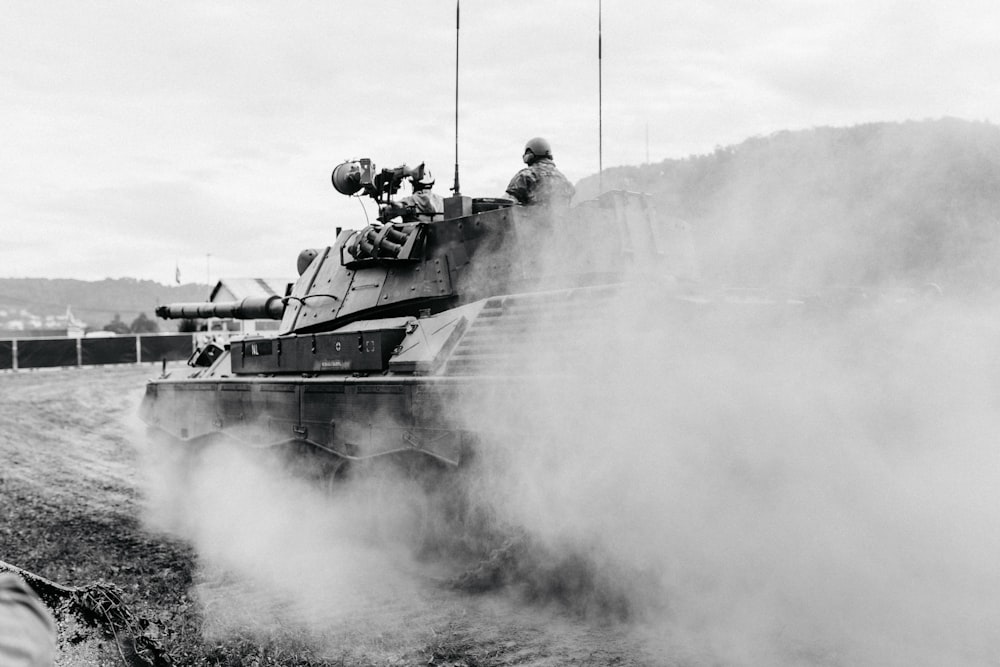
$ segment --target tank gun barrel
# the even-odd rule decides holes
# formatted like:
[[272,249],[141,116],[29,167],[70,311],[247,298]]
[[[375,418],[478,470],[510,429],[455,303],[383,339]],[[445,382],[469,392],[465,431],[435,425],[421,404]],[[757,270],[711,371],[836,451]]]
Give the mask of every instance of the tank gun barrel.
[[155,310],[157,316],[164,319],[172,319],[209,318],[213,317],[245,320],[258,319],[271,319],[280,320],[284,315],[285,304],[281,297],[273,295],[265,297],[248,297],[239,301],[225,302],[179,303],[158,306]]

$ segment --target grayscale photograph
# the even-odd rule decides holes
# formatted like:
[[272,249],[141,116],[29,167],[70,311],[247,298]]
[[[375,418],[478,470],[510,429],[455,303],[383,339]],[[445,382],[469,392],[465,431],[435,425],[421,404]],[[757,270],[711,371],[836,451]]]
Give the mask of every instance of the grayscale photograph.
[[0,16],[0,667],[933,667],[1000,666],[1000,5],[988,2],[805,0],[676,3],[659,0],[193,1],[7,0]]

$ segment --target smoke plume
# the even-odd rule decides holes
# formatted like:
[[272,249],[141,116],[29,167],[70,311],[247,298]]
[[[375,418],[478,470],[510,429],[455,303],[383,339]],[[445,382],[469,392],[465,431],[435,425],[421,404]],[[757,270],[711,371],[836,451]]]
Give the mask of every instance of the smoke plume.
[[282,473],[277,462],[223,445],[181,463],[163,495],[151,488],[151,521],[193,540],[203,567],[198,592],[213,621],[208,631],[224,634],[249,625],[264,633],[289,624],[307,628],[311,636],[391,658],[428,639],[424,631],[460,604],[451,591],[505,590],[534,608],[553,604],[595,622],[625,623],[635,638],[665,660],[687,664],[776,665],[887,665],[994,664],[1000,645],[1000,484],[997,342],[1000,323],[991,304],[971,296],[878,290],[878,285],[820,300],[746,291],[687,290],[640,278],[584,325],[553,339],[543,332],[516,354],[524,372],[511,390],[472,395],[451,406],[458,422],[475,423],[482,436],[474,460],[455,482],[438,487],[390,474],[364,475],[329,491]]
[[[986,664],[998,645],[1000,581],[992,564],[1000,554],[1000,495],[994,482],[1000,457],[992,441],[998,425],[995,368],[997,323],[962,304],[918,302],[805,311],[802,305],[723,306],[686,309],[651,324],[648,304],[638,307],[631,322],[617,311],[613,337],[606,331],[590,340],[595,354],[578,359],[577,380],[540,381],[515,405],[493,405],[498,431],[506,434],[479,485],[506,525],[521,526],[545,553],[584,556],[598,580],[617,588],[632,613],[670,653],[681,650],[734,664]],[[517,413],[517,425],[503,423]]]

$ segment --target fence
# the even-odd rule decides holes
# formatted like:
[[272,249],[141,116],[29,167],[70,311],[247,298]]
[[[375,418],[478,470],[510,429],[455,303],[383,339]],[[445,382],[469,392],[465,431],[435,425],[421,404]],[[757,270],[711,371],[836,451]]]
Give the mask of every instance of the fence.
[[132,335],[101,338],[28,338],[0,340],[0,370],[131,363],[185,360],[192,354],[196,341],[195,333],[177,334],[154,334]]

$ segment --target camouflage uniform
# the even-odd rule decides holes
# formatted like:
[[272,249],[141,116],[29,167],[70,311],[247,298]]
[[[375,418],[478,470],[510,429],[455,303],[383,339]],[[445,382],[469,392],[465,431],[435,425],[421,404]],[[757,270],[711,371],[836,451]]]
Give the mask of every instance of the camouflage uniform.
[[51,615],[41,602],[20,578],[12,573],[0,572],[0,665],[14,667],[31,667],[54,664],[55,655],[56,629]]
[[562,204],[568,206],[575,193],[575,188],[557,168],[551,159],[543,157],[537,159],[530,165],[517,172],[508,185],[505,192],[521,204]]
[[430,221],[436,215],[444,213],[444,207],[443,198],[439,195],[428,190],[422,190],[402,199],[401,203],[410,208],[420,221]]

